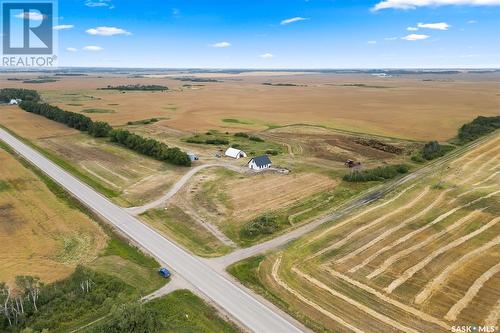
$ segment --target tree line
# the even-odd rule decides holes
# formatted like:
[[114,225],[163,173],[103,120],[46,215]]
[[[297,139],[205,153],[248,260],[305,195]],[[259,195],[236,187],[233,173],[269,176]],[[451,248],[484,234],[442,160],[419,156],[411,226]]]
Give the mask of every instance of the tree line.
[[479,116],[469,123],[465,124],[459,129],[458,134],[458,138],[461,143],[465,143],[476,140],[480,137],[490,133],[494,131],[500,127],[500,116],[495,116],[489,117]]
[[104,88],[100,88],[100,90],[109,90],[130,91],[166,91],[169,89],[167,86],[157,85],[141,85],[137,84],[135,85],[122,85],[114,86],[108,85],[108,86]]
[[171,148],[165,144],[156,140],[149,138],[145,138],[138,135],[122,129],[113,129],[107,134],[112,142],[116,142],[142,154],[149,156],[161,161],[166,161],[176,165],[189,166],[191,165],[191,161],[186,153],[182,151],[177,147]]
[[176,147],[172,149],[165,144],[153,139],[142,137],[125,130],[115,130],[106,122],[98,121],[94,121],[90,118],[82,114],[63,110],[58,107],[49,104],[30,101],[23,101],[19,106],[24,110],[28,112],[40,115],[81,131],[86,132],[94,137],[99,137],[103,138],[108,137],[114,142],[118,143],[144,155],[152,157],[158,160],[168,162],[175,165],[190,166],[191,162],[187,154]]
[[24,101],[40,101],[40,97],[37,91],[33,90],[26,89],[10,88],[2,88],[4,89],[0,89],[0,101],[3,102],[10,102],[10,100],[15,99],[20,99]]

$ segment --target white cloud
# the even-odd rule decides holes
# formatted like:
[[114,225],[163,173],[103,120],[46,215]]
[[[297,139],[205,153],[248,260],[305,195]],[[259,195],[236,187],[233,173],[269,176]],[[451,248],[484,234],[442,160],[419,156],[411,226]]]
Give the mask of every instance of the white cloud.
[[87,33],[91,35],[107,36],[122,35],[131,35],[131,33],[123,29],[115,27],[111,27],[103,26],[101,27],[93,28],[86,30]]
[[404,40],[411,41],[413,41],[424,40],[429,38],[430,36],[422,34],[411,34],[401,38]]
[[383,0],[376,4],[371,10],[375,11],[392,8],[397,9],[415,9],[419,7],[437,6],[454,5],[484,6],[491,6],[500,5],[500,0]]
[[367,44],[371,44],[372,45],[377,44],[377,41],[375,40],[371,40],[367,42]]
[[89,46],[85,46],[83,49],[83,50],[88,51],[102,51],[103,49],[103,48],[99,46],[95,46],[91,45]]
[[281,25],[287,25],[291,23],[302,21],[309,20],[308,18],[298,17],[292,17],[294,18],[285,19],[280,22]]
[[479,23],[475,20],[470,20],[466,22],[469,24],[474,24]]
[[231,46],[231,44],[230,43],[226,41],[222,41],[222,42],[215,43],[210,45],[211,47],[216,48],[226,48]]
[[111,9],[115,7],[111,4],[111,0],[86,0],[85,5],[89,7],[107,7]]
[[180,16],[181,13],[179,9],[177,8],[172,8],[172,16],[176,17]]
[[77,52],[78,50],[77,49],[72,47],[68,47],[66,50],[69,52]]
[[389,41],[393,41],[398,39],[398,37],[387,37],[385,38],[384,39],[384,40]]
[[259,55],[260,58],[265,59],[270,59],[274,58],[274,55],[270,53],[266,53]]
[[407,29],[405,30],[412,31],[416,31],[419,29],[416,27],[407,27]]
[[450,25],[444,22],[440,22],[442,23],[418,23],[417,26],[419,28],[424,28],[438,30],[449,30],[447,29],[451,26]]
[[44,19],[44,15],[38,12],[28,11],[30,12],[24,12],[14,16],[17,18],[26,19],[30,20],[41,21]]
[[74,25],[57,25],[52,28],[55,30],[65,30],[74,28]]

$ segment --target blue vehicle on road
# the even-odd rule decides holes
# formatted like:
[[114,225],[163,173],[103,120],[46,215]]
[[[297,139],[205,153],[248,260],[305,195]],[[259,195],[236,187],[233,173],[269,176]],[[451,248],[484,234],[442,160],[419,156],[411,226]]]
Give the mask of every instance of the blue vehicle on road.
[[171,275],[170,271],[166,268],[160,268],[158,271],[158,272],[161,276],[165,278],[169,278]]

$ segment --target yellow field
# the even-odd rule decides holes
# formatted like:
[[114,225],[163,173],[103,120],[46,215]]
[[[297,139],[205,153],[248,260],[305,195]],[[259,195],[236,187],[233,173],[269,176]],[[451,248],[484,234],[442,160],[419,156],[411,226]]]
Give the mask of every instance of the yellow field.
[[[377,78],[366,75],[299,74],[291,75],[261,73],[257,75],[239,75],[237,79],[225,76],[218,78],[224,82],[203,83],[199,86],[185,87],[184,84],[196,83],[177,81],[167,77],[128,78],[124,75],[111,75],[75,77],[61,77],[59,82],[40,84],[26,84],[16,81],[6,81],[8,75],[0,75],[0,86],[22,87],[40,90],[47,102],[56,104],[71,111],[97,108],[112,112],[89,114],[94,119],[105,120],[115,125],[122,125],[128,122],[155,117],[163,119],[161,123],[169,127],[190,132],[211,129],[235,131],[243,129],[256,131],[266,129],[270,125],[284,125],[306,123],[367,133],[419,140],[439,139],[444,140],[455,136],[457,127],[479,115],[497,115],[500,101],[498,90],[499,75],[472,74],[409,76],[386,78]],[[102,91],[95,89],[118,84],[156,84],[168,86],[172,90],[164,93]],[[301,86],[288,87],[266,86],[264,82],[297,84]]]
[[449,332],[452,325],[483,325],[498,326],[500,318],[500,209],[500,133],[488,141],[444,166],[441,171],[412,184],[389,197],[343,219],[329,224],[296,242],[285,250],[267,256],[255,269],[258,277],[271,294],[285,302],[287,310],[319,331],[352,332]]
[[106,245],[107,237],[103,230],[93,221],[83,214],[61,202],[35,175],[5,151],[0,148],[0,281],[12,283],[16,275],[28,275],[39,276],[44,283],[52,282],[70,275],[78,264],[85,264],[91,262]]

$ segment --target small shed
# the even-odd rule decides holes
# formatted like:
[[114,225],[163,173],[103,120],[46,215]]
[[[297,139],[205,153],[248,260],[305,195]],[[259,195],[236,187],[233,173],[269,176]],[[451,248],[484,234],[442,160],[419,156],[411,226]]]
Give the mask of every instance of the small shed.
[[251,159],[248,163],[248,167],[253,170],[261,170],[270,168],[272,165],[272,163],[270,159],[267,155],[263,155],[261,156],[255,157]]
[[187,153],[188,157],[192,163],[193,162],[199,160],[199,158],[196,154],[192,153]]
[[225,155],[226,156],[236,159],[247,157],[247,155],[244,151],[230,147],[226,150]]
[[19,104],[21,100],[17,99],[11,99],[9,103],[9,105],[17,105]]

